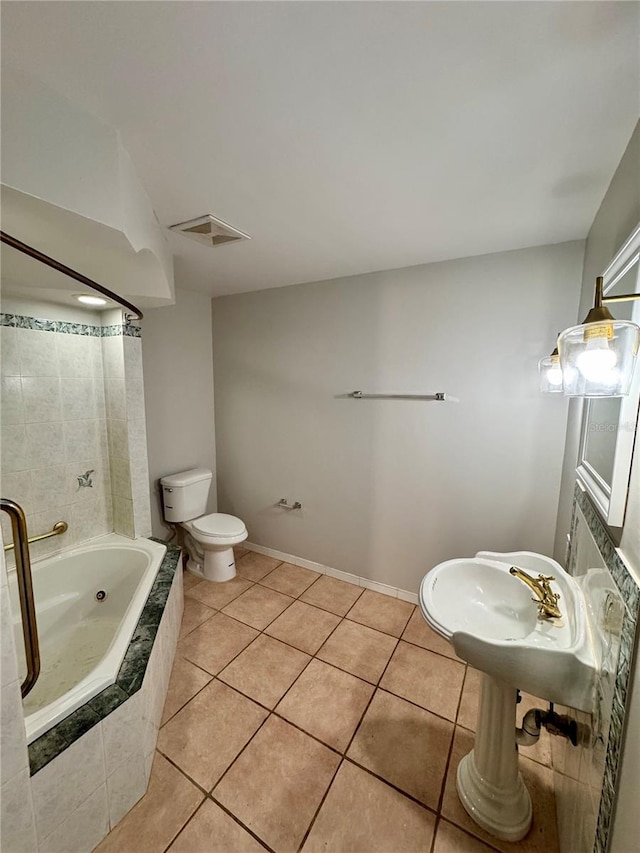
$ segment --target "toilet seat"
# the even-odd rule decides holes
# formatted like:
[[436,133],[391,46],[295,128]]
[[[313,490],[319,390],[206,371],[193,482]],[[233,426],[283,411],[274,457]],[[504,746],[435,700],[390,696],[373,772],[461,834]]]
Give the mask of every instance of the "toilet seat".
[[233,538],[247,532],[244,523],[239,519],[231,515],[222,513],[212,513],[193,520],[191,523],[193,530],[208,537],[218,538]]

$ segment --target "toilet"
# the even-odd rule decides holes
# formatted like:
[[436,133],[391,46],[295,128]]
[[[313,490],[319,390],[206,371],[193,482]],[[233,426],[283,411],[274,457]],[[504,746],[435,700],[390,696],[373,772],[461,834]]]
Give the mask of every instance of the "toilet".
[[234,516],[221,513],[204,514],[212,479],[212,472],[204,468],[195,468],[161,478],[165,521],[181,525],[185,533],[185,545],[189,555],[187,570],[198,577],[211,581],[220,582],[229,580],[237,574],[233,546],[243,542],[248,536],[244,523]]

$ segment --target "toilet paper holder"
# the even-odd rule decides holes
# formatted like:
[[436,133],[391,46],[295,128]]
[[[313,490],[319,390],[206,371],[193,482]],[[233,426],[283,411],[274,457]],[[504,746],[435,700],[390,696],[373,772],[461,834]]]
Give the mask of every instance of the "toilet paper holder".
[[277,506],[288,510],[296,510],[302,508],[302,504],[298,501],[294,502],[294,503],[290,505],[287,498],[282,498],[278,501]]

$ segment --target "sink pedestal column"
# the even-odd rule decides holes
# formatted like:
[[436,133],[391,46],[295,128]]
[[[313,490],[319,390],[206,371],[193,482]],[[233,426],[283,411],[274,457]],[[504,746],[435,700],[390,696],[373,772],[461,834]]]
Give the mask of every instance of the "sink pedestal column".
[[462,759],[458,767],[456,787],[460,799],[465,809],[477,824],[495,836],[510,841],[518,841],[526,835],[531,825],[532,814],[531,799],[518,770],[518,754],[515,737],[517,692],[514,688],[484,673],[474,749]]

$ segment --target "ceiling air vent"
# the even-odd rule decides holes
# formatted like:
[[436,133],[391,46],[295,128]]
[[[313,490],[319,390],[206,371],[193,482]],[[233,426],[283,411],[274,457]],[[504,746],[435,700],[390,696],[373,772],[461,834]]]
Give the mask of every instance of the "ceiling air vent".
[[251,239],[249,235],[208,214],[195,219],[171,226],[170,230],[178,232],[208,246],[215,246],[247,239]]

